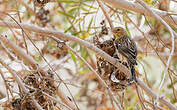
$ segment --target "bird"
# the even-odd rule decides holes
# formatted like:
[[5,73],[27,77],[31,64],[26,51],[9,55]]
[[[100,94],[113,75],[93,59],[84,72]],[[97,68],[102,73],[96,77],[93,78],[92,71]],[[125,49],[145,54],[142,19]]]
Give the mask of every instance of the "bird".
[[114,27],[112,30],[113,37],[115,48],[116,48],[118,53],[119,53],[123,56],[124,56],[127,61],[131,72],[131,76],[129,80],[130,81],[135,81],[137,82],[135,67],[136,64],[137,66],[136,58],[137,60],[137,47],[135,42],[128,36],[127,32],[124,28],[120,27]]

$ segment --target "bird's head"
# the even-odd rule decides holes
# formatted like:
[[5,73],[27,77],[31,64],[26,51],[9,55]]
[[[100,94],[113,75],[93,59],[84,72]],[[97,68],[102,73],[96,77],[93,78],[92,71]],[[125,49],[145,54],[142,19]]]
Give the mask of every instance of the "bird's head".
[[126,30],[124,28],[120,27],[116,27],[112,29],[112,32],[114,36],[114,38],[117,38],[122,37],[127,34]]

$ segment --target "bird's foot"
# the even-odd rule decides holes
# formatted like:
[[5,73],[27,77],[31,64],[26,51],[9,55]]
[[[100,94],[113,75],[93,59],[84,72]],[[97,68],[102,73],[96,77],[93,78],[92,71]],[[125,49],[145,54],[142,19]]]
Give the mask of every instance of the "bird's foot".
[[137,83],[137,81],[136,77],[131,77],[133,78],[128,79],[128,85],[131,85]]

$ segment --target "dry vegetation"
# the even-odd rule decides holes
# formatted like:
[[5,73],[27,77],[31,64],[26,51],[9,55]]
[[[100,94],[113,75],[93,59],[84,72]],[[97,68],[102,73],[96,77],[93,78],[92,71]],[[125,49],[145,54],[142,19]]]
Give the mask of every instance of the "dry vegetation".
[[[0,0],[0,33],[0,86],[0,109],[9,110],[153,110],[177,110],[177,20],[177,0],[135,0],[134,2],[130,0]],[[136,71],[138,79],[136,83],[127,83],[130,76],[130,71],[126,62],[120,61],[115,54],[116,52],[112,38],[111,28],[122,25],[128,33],[137,44],[138,52]]]

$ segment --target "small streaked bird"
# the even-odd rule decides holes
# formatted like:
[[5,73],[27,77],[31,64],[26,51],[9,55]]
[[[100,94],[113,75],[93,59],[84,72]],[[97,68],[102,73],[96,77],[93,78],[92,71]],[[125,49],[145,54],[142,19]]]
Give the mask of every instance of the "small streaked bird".
[[135,43],[128,35],[125,29],[121,27],[114,27],[116,28],[112,29],[112,32],[114,36],[114,43],[116,48],[121,55],[125,57],[129,65],[131,72],[131,76],[130,81],[131,81],[135,80],[137,83],[136,76],[136,72],[134,66],[137,65],[136,59],[137,57],[137,48]]

